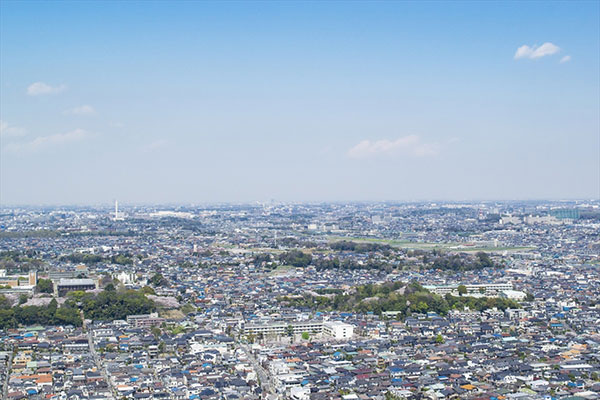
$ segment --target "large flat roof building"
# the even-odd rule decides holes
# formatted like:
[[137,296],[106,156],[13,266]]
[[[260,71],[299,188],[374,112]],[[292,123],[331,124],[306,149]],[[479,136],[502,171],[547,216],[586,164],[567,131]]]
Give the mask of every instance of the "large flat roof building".
[[83,291],[96,289],[96,282],[91,279],[61,279],[57,285],[57,289],[59,296],[63,296],[69,292],[74,291]]

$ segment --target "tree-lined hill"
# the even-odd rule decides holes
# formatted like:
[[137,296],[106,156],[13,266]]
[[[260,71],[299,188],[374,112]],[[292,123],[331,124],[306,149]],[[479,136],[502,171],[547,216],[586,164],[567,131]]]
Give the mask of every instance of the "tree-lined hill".
[[303,307],[312,309],[316,311],[327,311],[331,310],[355,312],[361,313],[372,312],[378,314],[387,311],[399,311],[401,319],[413,313],[435,312],[441,315],[445,315],[452,309],[468,309],[480,311],[487,309],[496,308],[503,310],[509,308],[518,308],[519,304],[512,300],[493,297],[478,297],[454,296],[450,295],[442,296],[432,293],[415,282],[408,284],[397,282],[378,285],[369,284],[356,287],[346,292],[332,295],[328,293],[317,295],[307,293],[299,297],[279,297],[280,304],[296,307]]

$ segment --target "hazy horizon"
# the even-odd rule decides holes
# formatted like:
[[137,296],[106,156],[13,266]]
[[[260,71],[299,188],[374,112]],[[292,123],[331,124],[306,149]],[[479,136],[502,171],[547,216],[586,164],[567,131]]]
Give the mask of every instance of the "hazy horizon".
[[[170,207],[174,208],[226,206],[247,206],[258,205],[267,206],[290,205],[309,205],[332,204],[344,205],[345,204],[374,204],[403,205],[437,203],[440,205],[461,204],[465,203],[470,204],[480,203],[484,204],[539,203],[569,203],[577,203],[581,205],[589,203],[598,203],[600,200],[592,198],[590,199],[581,198],[577,199],[560,199],[458,199],[454,200],[442,199],[389,200],[292,200],[286,201],[274,199],[266,200],[228,201],[198,202],[167,202],[163,203],[125,202],[118,202],[119,209],[137,207],[147,207],[151,208]],[[114,209],[114,199],[112,202],[96,203],[71,203],[5,204],[1,204],[0,208],[87,208],[85,207]]]
[[269,202],[351,202],[593,200],[600,198],[600,2],[497,3],[449,2],[346,3],[264,2],[1,2],[0,9],[0,206],[39,205],[109,205],[117,198],[121,204],[200,204]]

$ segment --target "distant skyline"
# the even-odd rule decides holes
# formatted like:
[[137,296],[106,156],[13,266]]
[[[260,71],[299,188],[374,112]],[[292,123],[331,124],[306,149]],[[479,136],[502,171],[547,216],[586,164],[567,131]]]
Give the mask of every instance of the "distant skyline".
[[110,204],[117,198],[120,204],[196,204],[263,201],[368,201],[560,199],[598,199],[600,195],[600,2],[65,2],[5,1],[0,3],[0,205],[39,204]]

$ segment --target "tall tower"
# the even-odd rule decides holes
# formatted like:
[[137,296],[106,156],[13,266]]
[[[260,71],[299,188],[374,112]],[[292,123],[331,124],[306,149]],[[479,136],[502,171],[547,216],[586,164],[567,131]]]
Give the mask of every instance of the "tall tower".
[[37,284],[37,271],[30,271],[29,273],[28,280],[28,284],[32,286],[38,285]]
[[118,200],[115,200],[115,209],[114,213],[115,211],[114,218],[116,220],[118,220],[119,216],[118,215]]

